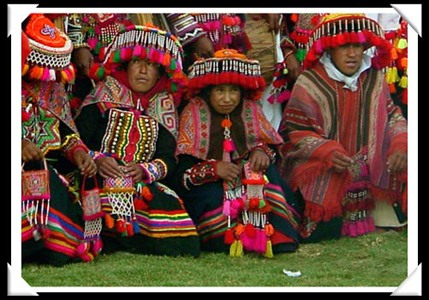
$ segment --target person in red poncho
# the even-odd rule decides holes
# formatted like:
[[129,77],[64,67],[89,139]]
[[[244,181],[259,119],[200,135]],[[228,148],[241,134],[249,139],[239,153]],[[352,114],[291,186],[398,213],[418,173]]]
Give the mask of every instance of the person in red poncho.
[[[390,217],[395,219],[398,226],[405,221],[406,208],[407,124],[399,108],[393,104],[385,78],[381,70],[389,62],[392,45],[384,39],[382,30],[378,23],[362,15],[350,14],[331,14],[323,17],[320,23],[313,31],[310,49],[304,61],[306,70],[298,79],[292,92],[291,98],[284,111],[283,119],[280,131],[285,140],[281,150],[283,156],[282,171],[284,177],[294,190],[298,190],[303,199],[304,219],[300,232],[305,241],[317,241],[322,239],[344,236],[358,236],[375,230],[375,225],[384,226],[375,222],[372,213],[376,204],[384,204],[386,212]],[[371,46],[376,46],[376,54],[372,58],[364,53]]]

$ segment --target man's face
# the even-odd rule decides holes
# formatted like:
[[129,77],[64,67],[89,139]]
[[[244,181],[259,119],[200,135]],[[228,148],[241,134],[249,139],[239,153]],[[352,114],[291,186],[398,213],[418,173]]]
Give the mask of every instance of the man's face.
[[134,92],[145,93],[151,90],[154,85],[155,85],[159,78],[159,65],[145,60],[137,60],[135,61],[130,61],[127,68],[127,71],[129,82]]
[[333,49],[330,52],[332,60],[337,69],[347,76],[351,76],[358,71],[361,65],[363,56],[364,48],[364,44],[346,44]]

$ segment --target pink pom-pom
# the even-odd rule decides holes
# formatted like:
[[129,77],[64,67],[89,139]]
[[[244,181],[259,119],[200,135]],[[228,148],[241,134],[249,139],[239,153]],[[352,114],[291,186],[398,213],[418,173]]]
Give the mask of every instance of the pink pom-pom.
[[137,58],[141,55],[142,51],[143,48],[139,45],[136,45],[134,48],[132,55],[132,56]]
[[231,152],[235,150],[235,146],[233,142],[234,141],[229,140],[225,140],[223,143],[223,147],[226,152]]
[[90,243],[84,242],[80,244],[79,244],[76,250],[77,254],[82,257],[84,254],[88,253],[89,249],[90,249],[89,244]]
[[314,42],[315,52],[318,54],[322,54],[324,52],[323,49],[322,45],[322,41],[323,40],[319,39]]
[[357,38],[359,43],[363,43],[362,44],[366,42],[366,39],[364,33],[361,31],[360,30],[357,34]]
[[228,216],[230,216],[231,213],[230,202],[229,200],[225,200],[223,204],[223,215]]
[[255,250],[257,253],[262,254],[266,252],[267,238],[267,237],[264,230],[257,229],[256,231]]
[[92,252],[94,255],[98,255],[101,251],[103,247],[103,243],[101,239],[97,239],[94,243],[92,248]]

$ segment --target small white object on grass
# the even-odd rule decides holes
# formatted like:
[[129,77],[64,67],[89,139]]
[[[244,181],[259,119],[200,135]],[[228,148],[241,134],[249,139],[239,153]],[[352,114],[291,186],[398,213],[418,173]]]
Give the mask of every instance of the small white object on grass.
[[283,268],[283,273],[288,276],[291,277],[299,277],[301,276],[301,272],[300,271],[294,272],[284,269]]

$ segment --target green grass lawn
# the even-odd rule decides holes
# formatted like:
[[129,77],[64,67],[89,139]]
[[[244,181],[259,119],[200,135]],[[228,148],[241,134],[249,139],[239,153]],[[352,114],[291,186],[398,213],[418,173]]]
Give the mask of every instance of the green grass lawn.
[[[100,255],[95,261],[88,263],[77,263],[58,268],[44,265],[24,264],[22,270],[22,277],[31,287],[351,287],[397,287],[407,278],[407,231],[399,232],[375,233],[355,238],[345,238],[313,244],[301,244],[299,249],[294,253],[277,254],[272,260],[248,252],[242,258],[230,257],[225,254],[203,253],[198,258],[153,256],[142,255],[119,252],[107,255]],[[283,269],[301,272],[302,276],[293,278],[283,274]]]

